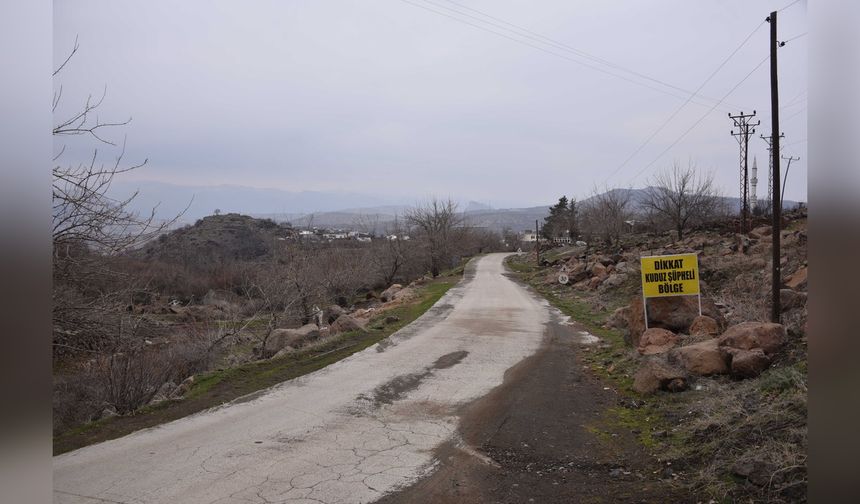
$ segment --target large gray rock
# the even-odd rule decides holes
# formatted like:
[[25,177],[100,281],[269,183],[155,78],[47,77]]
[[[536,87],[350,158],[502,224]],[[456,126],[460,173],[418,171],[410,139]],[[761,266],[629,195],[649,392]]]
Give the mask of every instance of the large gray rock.
[[698,316],[694,319],[689,328],[689,334],[695,336],[708,336],[715,337],[719,335],[720,328],[718,322],[712,318],[705,315]]
[[348,315],[342,315],[332,324],[330,329],[332,334],[336,334],[346,332],[357,330],[364,330],[363,326],[354,318]]
[[630,306],[625,306],[617,309],[608,317],[605,325],[609,328],[620,329],[627,329],[627,316],[630,309]]
[[177,385],[171,381],[169,381],[162,384],[156,392],[148,404],[153,405],[162,402],[170,398],[172,394],[177,387]]
[[670,362],[680,365],[689,373],[703,376],[728,373],[729,369],[727,356],[719,350],[719,341],[715,338],[698,343],[679,347],[674,349],[669,352],[668,357]]
[[731,357],[731,374],[736,377],[741,378],[751,378],[759,376],[771,363],[771,359],[759,348],[748,350],[737,349],[728,347],[723,347]]
[[687,386],[687,374],[682,370],[676,367],[669,365],[664,359],[654,358],[649,358],[643,362],[639,369],[634,376],[633,390],[641,394],[652,394],[659,390],[666,390],[675,392],[684,390]]
[[719,340],[719,346],[735,348],[745,350],[751,350],[757,348],[761,349],[769,356],[774,354],[784,345],[786,338],[786,332],[784,326],[775,323],[753,322],[744,322],[727,328]]
[[337,318],[346,313],[344,309],[338,305],[330,305],[324,312],[324,317],[325,321],[329,324],[333,323]]
[[627,274],[622,274],[612,273],[603,283],[601,287],[606,288],[614,288],[624,284],[627,280]]
[[784,311],[805,306],[807,299],[807,294],[804,292],[800,292],[790,289],[780,289],[780,306],[783,312]]
[[403,289],[403,286],[399,284],[393,284],[389,287],[380,294],[380,299],[384,302],[395,300],[397,298],[397,294]]
[[261,357],[266,358],[271,357],[286,347],[299,348],[303,346],[308,342],[318,339],[320,336],[320,331],[316,324],[308,324],[299,328],[287,329],[276,329],[272,331],[261,350]]
[[667,352],[677,344],[678,338],[673,332],[660,328],[650,328],[643,333],[639,341],[638,352],[643,355],[650,355]]
[[177,399],[182,397],[190,390],[194,383],[195,377],[192,375],[185,379],[172,391],[168,397],[171,399]]

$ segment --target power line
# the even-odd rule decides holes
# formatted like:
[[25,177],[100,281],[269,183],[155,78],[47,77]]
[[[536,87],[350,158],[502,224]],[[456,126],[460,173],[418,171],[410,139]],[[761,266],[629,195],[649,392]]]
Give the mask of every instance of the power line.
[[781,110],[788,107],[793,106],[799,103],[798,99],[808,91],[808,90],[805,89],[797,94],[792,98],[786,102],[787,103],[783,105],[780,107],[780,111]]
[[[604,183],[616,174],[648,144],[661,131],[673,120],[690,101],[691,96],[682,104],[641,144],[608,176],[604,179]],[[753,29],[750,33],[718,66],[693,93],[698,93],[728,62],[752,37],[766,22],[763,21]]]
[[691,95],[713,102],[718,100],[703,95],[699,95],[698,91],[692,92],[664,81],[625,67],[612,62],[529,29],[479,10],[467,6],[451,0],[441,0],[457,6],[462,9],[472,12],[516,29],[511,30],[461,11],[440,5],[430,0],[423,0],[426,2],[492,25],[516,33],[516,31],[524,32],[517,34],[539,42],[544,43],[575,54],[598,63],[605,65],[682,92]]
[[798,3],[801,0],[794,0],[794,1],[787,5],[777,10],[777,12],[781,12]]
[[[667,152],[680,142],[685,136],[702,122],[707,116],[711,114],[716,107],[716,105],[704,114],[656,157],[652,161],[637,172],[632,178],[635,179],[654,164]],[[749,73],[723,96],[723,100],[730,95],[770,58],[766,55]]]
[[795,36],[780,42],[780,47],[786,43],[808,35],[808,31],[803,33]]
[[784,122],[806,111],[807,109],[807,107],[806,106],[794,113],[782,120],[784,121]]
[[[593,65],[584,62],[531,43],[485,27],[443,12],[409,0],[400,0],[401,2],[409,4],[465,24],[484,31],[488,32],[515,42],[541,51],[546,53],[578,64],[602,73],[619,78],[634,84],[648,88],[661,93],[681,99],[685,99],[687,96],[682,95],[638,81],[629,78]],[[693,100],[693,102],[703,106],[709,105]]]

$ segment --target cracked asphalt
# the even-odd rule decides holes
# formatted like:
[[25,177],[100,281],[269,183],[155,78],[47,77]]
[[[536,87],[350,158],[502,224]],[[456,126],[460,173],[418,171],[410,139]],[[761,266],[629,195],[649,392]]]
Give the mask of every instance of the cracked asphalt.
[[495,462],[465,443],[460,433],[464,408],[503,384],[506,372],[539,350],[554,314],[547,303],[504,275],[503,254],[490,254],[470,263],[465,278],[423,316],[384,341],[315,373],[278,385],[263,394],[117,439],[54,457],[54,503],[326,503],[367,503],[411,486],[438,470],[440,448],[451,447],[491,467]]

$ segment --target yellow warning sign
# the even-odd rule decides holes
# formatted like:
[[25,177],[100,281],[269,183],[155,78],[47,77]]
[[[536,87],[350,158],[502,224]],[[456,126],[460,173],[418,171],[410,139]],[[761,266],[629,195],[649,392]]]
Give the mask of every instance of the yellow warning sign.
[[641,257],[641,269],[643,294],[644,298],[669,296],[690,295],[700,295],[699,280],[698,259],[696,254],[679,254],[672,255]]

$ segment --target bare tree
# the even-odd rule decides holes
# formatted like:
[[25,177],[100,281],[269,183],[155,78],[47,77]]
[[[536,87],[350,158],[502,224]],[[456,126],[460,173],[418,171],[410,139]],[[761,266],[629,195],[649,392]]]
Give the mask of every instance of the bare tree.
[[450,260],[453,235],[453,231],[462,221],[462,217],[457,211],[457,204],[450,199],[442,201],[434,197],[429,202],[421,204],[407,212],[406,217],[407,222],[418,230],[426,246],[431,275],[437,277]]
[[[91,158],[86,162],[69,165],[62,165],[57,163],[65,151],[64,145],[52,160],[56,163],[52,170],[53,182],[52,235],[55,254],[61,254],[76,246],[83,246],[104,253],[120,252],[150,239],[164,230],[180,216],[165,222],[157,222],[154,208],[146,215],[131,210],[130,205],[137,196],[137,192],[124,199],[115,199],[109,196],[108,192],[116,176],[142,167],[148,162],[122,166],[125,149],[125,139],[120,147],[105,137],[103,131],[129,124],[132,118],[119,122],[105,122],[98,119],[97,110],[104,100],[106,93],[106,87],[100,98],[88,97],[83,106],[56,122],[52,129],[54,137],[88,135],[100,144],[119,148],[119,154],[108,164],[98,162],[99,152],[95,147]],[[58,107],[61,102],[63,89],[61,85],[53,96],[52,109],[56,117]],[[76,53],[79,47],[77,41],[68,57],[52,74],[55,78]]]
[[582,226],[587,233],[593,236],[602,237],[607,244],[618,243],[625,226],[624,221],[629,219],[630,213],[630,208],[631,191],[627,189],[610,189],[605,188],[601,191],[596,186],[592,191],[592,196],[584,202],[580,203]]
[[[152,238],[167,228],[175,219],[165,222],[156,222],[154,209],[144,216],[129,208],[137,193],[125,199],[115,199],[108,195],[116,176],[144,166],[147,162],[123,166],[125,142],[120,145],[108,140],[104,132],[127,125],[131,119],[119,122],[106,122],[99,119],[97,112],[106,95],[104,91],[99,99],[88,97],[82,106],[56,120],[52,128],[53,137],[80,136],[92,138],[98,146],[116,147],[119,152],[111,162],[100,163],[98,148],[94,148],[92,155],[87,162],[66,164],[58,162],[65,151],[65,144],[54,157],[52,172],[52,235],[54,255],[53,284],[54,352],[108,350],[120,344],[120,338],[110,325],[131,319],[126,312],[129,297],[140,281],[118,271],[113,260],[117,254]],[[58,117],[64,89],[59,85],[52,101],[53,114]],[[67,58],[52,72],[55,79],[78,51],[77,39]]]
[[401,224],[399,218],[395,219],[386,230],[386,235],[380,240],[375,240],[371,260],[384,285],[388,286],[392,284],[401,272],[411,256],[411,244],[405,229]]
[[701,174],[692,162],[684,169],[676,161],[672,168],[653,176],[642,203],[644,208],[669,223],[677,233],[678,240],[682,239],[684,231],[692,224],[703,222],[715,216],[719,209],[719,196],[714,186],[712,174]]

